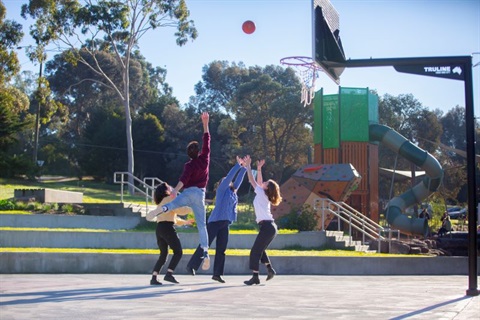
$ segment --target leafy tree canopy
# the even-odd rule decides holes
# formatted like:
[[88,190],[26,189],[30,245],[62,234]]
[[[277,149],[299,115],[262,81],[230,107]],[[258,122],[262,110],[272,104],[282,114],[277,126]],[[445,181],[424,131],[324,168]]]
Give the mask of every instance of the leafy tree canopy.
[[4,86],[16,73],[18,73],[20,68],[18,59],[15,51],[14,50],[23,37],[22,27],[19,23],[9,20],[5,20],[6,14],[6,9],[2,1],[0,0],[0,86]]

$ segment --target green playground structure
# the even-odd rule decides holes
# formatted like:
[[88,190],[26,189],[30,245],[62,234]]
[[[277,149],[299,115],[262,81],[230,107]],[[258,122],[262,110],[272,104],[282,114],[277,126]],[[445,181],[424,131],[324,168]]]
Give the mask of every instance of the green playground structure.
[[[338,94],[323,95],[323,88],[317,92],[314,99],[314,164],[351,164],[361,177],[360,181],[348,198],[334,201],[343,201],[371,219],[378,223],[380,219],[380,213],[384,214],[389,226],[406,234],[426,235],[428,231],[428,225],[426,220],[404,214],[407,208],[420,203],[438,189],[442,182],[443,176],[443,169],[437,160],[432,155],[418,147],[393,129],[379,123],[378,96],[372,91],[367,88],[359,88],[339,87]],[[420,183],[404,193],[389,200],[385,208],[380,207],[378,181],[380,172],[379,157],[379,145],[386,147],[422,169],[427,173]]]

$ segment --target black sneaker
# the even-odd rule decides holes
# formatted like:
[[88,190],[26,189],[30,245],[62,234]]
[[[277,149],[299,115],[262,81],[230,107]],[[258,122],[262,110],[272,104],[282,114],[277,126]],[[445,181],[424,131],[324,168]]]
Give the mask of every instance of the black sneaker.
[[195,276],[195,270],[192,268],[188,266],[186,268],[187,274],[194,276]]
[[225,283],[225,281],[221,275],[214,275],[213,277],[212,275],[212,279],[221,283]]
[[164,280],[172,283],[179,283],[174,277],[174,276],[170,274],[166,274],[164,277]]
[[162,285],[162,283],[157,281],[156,279],[151,279],[150,284],[151,285]]
[[249,285],[249,286],[255,284],[257,285],[261,283],[260,282],[258,277],[252,277],[250,280],[244,281],[244,284]]
[[267,267],[268,274],[266,280],[266,281],[270,280],[276,275],[276,271],[271,267],[269,267],[268,269]]

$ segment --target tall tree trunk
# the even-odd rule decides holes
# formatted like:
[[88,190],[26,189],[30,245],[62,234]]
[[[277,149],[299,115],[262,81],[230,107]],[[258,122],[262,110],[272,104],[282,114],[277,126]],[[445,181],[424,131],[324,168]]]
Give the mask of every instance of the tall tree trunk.
[[126,136],[128,159],[128,173],[130,174],[128,179],[129,185],[128,191],[130,195],[134,195],[134,178],[133,180],[134,172],[134,157],[133,148],[132,125],[132,119],[130,109],[129,81],[129,59],[127,58],[124,75],[124,104],[125,108],[126,130]]

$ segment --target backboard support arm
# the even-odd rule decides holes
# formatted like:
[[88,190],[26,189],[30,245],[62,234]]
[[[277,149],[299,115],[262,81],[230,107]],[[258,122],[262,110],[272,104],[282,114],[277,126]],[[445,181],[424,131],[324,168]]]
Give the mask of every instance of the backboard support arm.
[[[347,68],[388,66],[399,67],[403,66],[408,67],[421,66],[426,67],[446,65],[458,65],[462,67],[463,79],[459,79],[457,74],[450,79],[460,80],[464,80],[465,104],[465,110],[467,166],[467,180],[468,188],[467,192],[468,198],[467,202],[468,206],[468,258],[469,286],[466,292],[467,296],[475,296],[479,295],[477,279],[477,220],[477,205],[475,165],[475,119],[474,114],[472,56],[452,56],[450,57],[423,57],[401,58],[361,59],[349,59],[344,63],[328,62],[333,67],[338,66]],[[436,76],[432,74],[422,74],[429,76]]]

